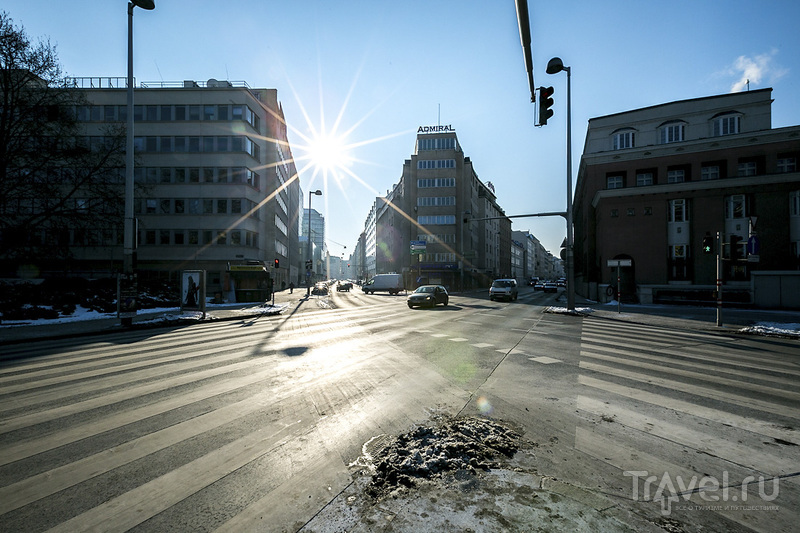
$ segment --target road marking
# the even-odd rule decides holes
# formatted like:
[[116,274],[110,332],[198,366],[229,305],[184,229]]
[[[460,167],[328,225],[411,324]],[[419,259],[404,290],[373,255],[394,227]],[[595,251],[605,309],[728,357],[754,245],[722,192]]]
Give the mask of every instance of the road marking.
[[560,360],[545,356],[540,356],[538,357],[530,357],[528,358],[529,360],[543,364],[550,364],[563,362]]
[[469,340],[466,338],[450,338],[452,339],[447,339],[454,342],[463,342]]
[[471,344],[471,346],[478,348],[485,348],[493,346],[492,344],[486,343],[479,343],[475,344]]
[[435,334],[431,334],[432,337],[447,337],[450,335],[446,334],[437,333]]

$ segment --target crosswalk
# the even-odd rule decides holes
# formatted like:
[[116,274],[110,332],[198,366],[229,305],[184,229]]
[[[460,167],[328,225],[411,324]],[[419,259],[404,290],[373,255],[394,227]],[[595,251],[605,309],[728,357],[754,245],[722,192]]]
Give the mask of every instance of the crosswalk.
[[[793,357],[762,344],[758,353],[743,339],[710,333],[668,330],[664,328],[614,321],[586,318],[582,326],[579,381],[582,393],[577,397],[577,407],[591,422],[576,428],[575,448],[619,469],[630,486],[631,498],[660,505],[663,516],[684,509],[708,510],[756,531],[780,531],[780,524],[790,527],[796,510],[779,505],[773,485],[787,498],[783,501],[797,501],[800,462],[800,395],[796,386],[800,379],[797,350]],[[749,505],[741,505],[749,493]]]

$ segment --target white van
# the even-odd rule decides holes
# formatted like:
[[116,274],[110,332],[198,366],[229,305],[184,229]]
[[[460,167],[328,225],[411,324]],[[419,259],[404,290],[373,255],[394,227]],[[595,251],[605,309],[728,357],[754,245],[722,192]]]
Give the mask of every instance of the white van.
[[377,291],[386,291],[392,294],[397,294],[405,289],[402,274],[379,274],[374,277],[362,287],[363,292],[367,294],[373,294]]

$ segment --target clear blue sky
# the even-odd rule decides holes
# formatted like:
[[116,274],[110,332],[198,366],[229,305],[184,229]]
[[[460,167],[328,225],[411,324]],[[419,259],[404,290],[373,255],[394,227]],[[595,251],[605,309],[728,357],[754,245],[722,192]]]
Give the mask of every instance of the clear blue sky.
[[[546,127],[535,128],[513,0],[423,0],[375,1],[299,0],[281,3],[263,0],[155,0],[155,11],[134,10],[134,72],[138,81],[168,81],[222,79],[245,81],[252,87],[277,88],[290,129],[290,141],[298,158],[312,129],[347,133],[346,142],[353,145],[347,171],[326,179],[309,168],[301,173],[302,190],[322,188],[325,196],[315,197],[313,207],[324,213],[331,254],[351,253],[376,194],[384,194],[400,178],[403,162],[412,154],[418,125],[451,124],[481,180],[495,184],[499,203],[509,215],[565,210],[566,203],[565,74],[545,75],[547,60],[558,55],[572,70],[573,130],[573,172],[577,171],[589,118],[666,102],[727,93],[748,77],[751,89],[773,87],[773,128],[800,124],[800,3],[795,0],[549,1],[529,0],[535,84],[555,86],[555,115]],[[127,2],[123,0],[6,0],[2,8],[33,38],[47,37],[56,46],[63,69],[73,76],[125,77],[127,56]],[[513,229],[530,230],[556,256],[565,234],[564,220],[559,218],[514,219]]]

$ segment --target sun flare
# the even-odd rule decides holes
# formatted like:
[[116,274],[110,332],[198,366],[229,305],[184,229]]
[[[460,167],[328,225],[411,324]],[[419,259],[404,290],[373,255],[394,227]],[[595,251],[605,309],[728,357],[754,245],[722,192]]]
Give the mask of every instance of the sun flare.
[[349,152],[349,148],[344,138],[335,134],[323,132],[311,138],[307,149],[310,162],[315,170],[321,171],[325,173],[334,172],[346,168],[349,164],[351,158]]

